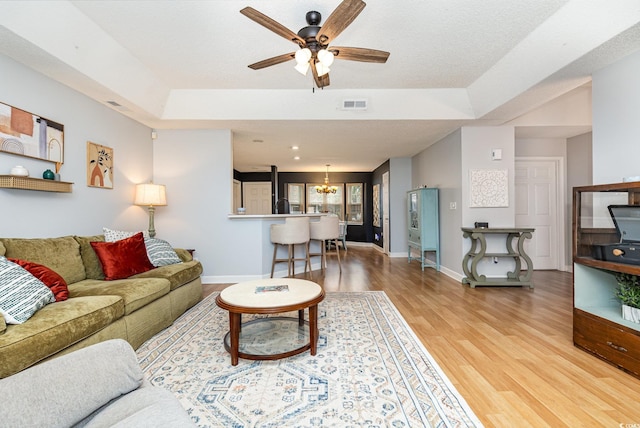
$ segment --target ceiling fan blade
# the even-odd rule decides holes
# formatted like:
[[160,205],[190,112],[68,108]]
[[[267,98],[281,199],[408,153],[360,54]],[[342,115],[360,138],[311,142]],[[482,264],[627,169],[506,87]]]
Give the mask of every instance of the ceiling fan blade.
[[326,45],[343,31],[362,11],[367,4],[361,0],[344,0],[331,14],[325,21],[316,37],[319,42]]
[[259,24],[288,40],[292,41],[295,43],[304,45],[306,42],[295,33],[276,21],[260,12],[250,7],[246,7],[239,11],[242,14]]
[[317,87],[321,89],[322,88],[326,86],[329,86],[330,83],[329,78],[329,74],[327,73],[322,76],[319,76],[317,72],[316,64],[317,63],[313,62],[311,64],[311,68],[314,79],[315,82]]
[[295,52],[289,53],[270,58],[257,62],[248,66],[254,70],[256,70],[271,66],[285,62],[291,60],[295,58]]
[[366,48],[346,47],[334,47],[332,46],[327,49],[333,53],[334,53],[336,59],[348,60],[365,62],[382,63],[386,62],[390,54],[389,52]]

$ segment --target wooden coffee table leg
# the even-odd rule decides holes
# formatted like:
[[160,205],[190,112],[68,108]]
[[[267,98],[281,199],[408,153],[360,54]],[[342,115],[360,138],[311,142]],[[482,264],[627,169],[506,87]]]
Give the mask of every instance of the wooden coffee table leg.
[[241,314],[237,313],[229,312],[230,332],[230,344],[231,364],[235,367],[238,363],[239,355],[239,339],[241,318]]
[[309,323],[310,345],[310,355],[316,355],[317,349],[317,344],[319,331],[317,325],[317,305],[309,306]]
[[299,319],[299,326],[303,326],[304,324],[304,309],[302,309],[298,311]]

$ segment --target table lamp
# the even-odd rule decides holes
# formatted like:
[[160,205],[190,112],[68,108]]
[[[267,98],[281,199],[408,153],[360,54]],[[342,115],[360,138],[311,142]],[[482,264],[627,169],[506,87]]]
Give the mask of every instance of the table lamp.
[[166,198],[166,191],[164,185],[149,183],[141,184],[136,185],[136,189],[134,203],[135,205],[148,206],[149,216],[149,236],[153,238],[156,234],[154,223],[154,214],[156,206],[163,206],[167,205]]

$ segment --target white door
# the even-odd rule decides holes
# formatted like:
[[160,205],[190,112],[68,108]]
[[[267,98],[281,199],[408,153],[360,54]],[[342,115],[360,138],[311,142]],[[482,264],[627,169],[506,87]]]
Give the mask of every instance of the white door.
[[243,182],[243,206],[245,207],[247,215],[272,214],[272,193],[271,182]]
[[389,218],[389,172],[385,172],[382,176],[382,185],[383,221],[383,250],[385,254],[389,254],[390,238],[389,229],[390,231]]
[[558,162],[553,160],[516,160],[515,165],[515,207],[516,213],[515,226],[521,228],[535,228],[532,239],[526,241],[525,250],[532,260],[533,268],[537,270],[558,269],[563,237],[559,235],[560,225],[558,211]]

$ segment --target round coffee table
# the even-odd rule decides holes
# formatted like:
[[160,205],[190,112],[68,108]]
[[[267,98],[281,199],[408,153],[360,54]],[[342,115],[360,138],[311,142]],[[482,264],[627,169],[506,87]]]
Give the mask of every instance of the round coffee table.
[[[325,298],[325,291],[317,284],[307,280],[288,278],[276,278],[243,282],[225,288],[216,298],[216,304],[221,308],[229,311],[230,332],[224,338],[225,347],[231,355],[231,364],[236,366],[239,358],[255,360],[274,360],[299,354],[309,349],[312,356],[316,355],[318,335],[317,316],[317,305]],[[242,329],[244,341],[256,341],[263,342],[269,338],[276,338],[275,344],[266,346],[266,352],[247,349],[240,350],[240,335]],[[244,324],[241,320],[242,314],[276,314],[297,311],[299,317],[267,317],[255,319]],[[296,346],[307,325],[309,341],[294,349],[286,349]],[[307,307],[309,311],[309,322],[304,321],[304,311]],[[298,324],[291,332],[291,322]]]

